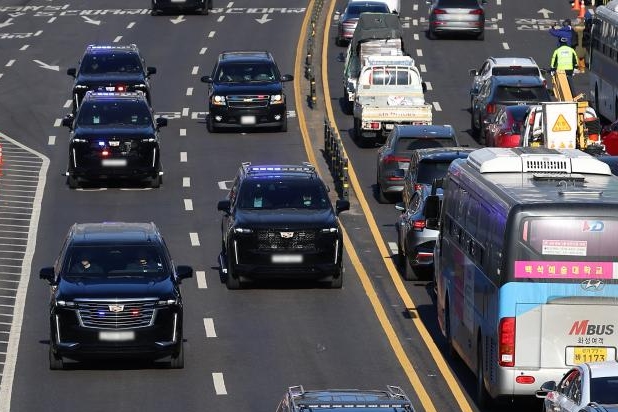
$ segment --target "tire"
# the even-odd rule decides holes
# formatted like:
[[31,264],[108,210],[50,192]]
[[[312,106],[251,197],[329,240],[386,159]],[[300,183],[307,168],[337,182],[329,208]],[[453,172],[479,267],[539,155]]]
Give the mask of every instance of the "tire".
[[490,407],[492,403],[492,400],[484,385],[483,353],[482,342],[480,335],[477,342],[477,387],[476,400],[477,405],[480,409],[484,409]]
[[471,129],[472,137],[474,138],[478,138],[480,133],[480,129],[475,125],[474,118],[475,114],[473,109],[471,116]]
[[176,356],[172,356],[170,360],[169,367],[171,369],[183,369],[184,367],[184,344],[181,339],[180,348],[180,350]]
[[485,37],[484,34],[485,34],[483,30],[481,33],[476,36],[476,39],[482,41],[483,41]]
[[49,369],[52,370],[62,370],[64,369],[64,365],[63,358],[59,356],[54,353],[52,344],[50,342],[49,349]]
[[279,128],[279,132],[287,132],[288,128],[287,117],[287,111],[284,115],[284,119],[283,122]]
[[387,194],[383,192],[380,184],[378,181],[377,185],[378,199],[379,203],[385,204],[389,204],[392,203],[392,198]]
[[241,283],[239,278],[234,273],[233,264],[230,263],[230,256],[231,256],[228,252],[226,258],[227,263],[227,267],[226,286],[228,290],[236,290],[241,288]]
[[358,142],[362,140],[362,133],[361,129],[360,122],[357,118],[354,118],[354,120],[353,139],[354,141]]
[[407,281],[416,280],[415,274],[413,270],[411,272],[405,253],[403,253],[403,247],[400,245],[398,245],[398,263],[401,275],[403,279]]
[[212,6],[212,2],[206,0],[202,3],[202,7],[200,11],[202,15],[208,15],[209,13],[209,6]]
[[78,179],[70,175],[68,175],[66,181],[66,183],[70,189],[76,189],[80,186],[79,185]]
[[161,185],[163,180],[161,175],[156,175],[156,176],[151,178],[150,181],[150,187],[153,188],[159,188]]
[[428,38],[431,40],[435,40],[437,39],[437,35],[436,34],[433,30],[429,29],[428,30]]
[[330,288],[333,289],[341,289],[343,284],[343,275],[342,270],[339,270],[338,273],[334,274],[332,280],[330,284]]
[[454,360],[458,357],[457,353],[453,345],[452,333],[451,331],[450,310],[450,306],[448,302],[448,294],[446,297],[445,320],[446,337],[447,345],[447,353],[450,358]]

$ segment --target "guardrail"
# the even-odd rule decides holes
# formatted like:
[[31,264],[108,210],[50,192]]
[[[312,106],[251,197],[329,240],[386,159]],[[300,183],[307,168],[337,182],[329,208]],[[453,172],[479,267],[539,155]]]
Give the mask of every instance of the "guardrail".
[[325,156],[335,183],[336,190],[341,198],[345,200],[349,200],[349,186],[348,163],[348,158],[345,156],[343,143],[338,133],[331,125],[329,121],[325,117],[324,124],[324,146]]
[[310,82],[310,92],[308,98],[310,108],[313,109],[317,106],[316,83],[314,70],[312,61],[314,53],[314,46],[316,34],[316,30],[324,2],[324,0],[317,0],[313,8],[309,29],[309,33],[307,37],[307,49],[305,61],[305,78]]

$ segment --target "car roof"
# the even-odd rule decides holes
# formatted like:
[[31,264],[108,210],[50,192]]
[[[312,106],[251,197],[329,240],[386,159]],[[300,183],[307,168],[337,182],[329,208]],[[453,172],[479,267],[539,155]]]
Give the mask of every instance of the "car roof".
[[120,100],[131,101],[146,101],[146,97],[142,91],[130,92],[98,92],[88,91],[84,97],[84,101],[102,101],[111,100],[116,101]]
[[272,57],[270,53],[266,51],[225,51],[220,54],[218,58],[219,62],[240,62],[257,61],[255,60],[264,61],[273,61]]
[[389,390],[369,390],[347,389],[313,390],[306,391],[300,387],[290,387],[289,393],[295,406],[302,410],[309,408],[312,410],[342,408],[353,411],[377,409],[381,410],[387,408],[394,411],[408,410],[413,411],[411,403],[409,399],[401,389],[397,387],[389,387]]
[[473,148],[465,147],[441,147],[439,148],[433,148],[415,149],[412,155],[416,155],[420,161],[427,160],[439,160],[450,161],[454,159],[467,157],[470,153],[477,149]]
[[270,178],[293,177],[299,177],[312,178],[317,177],[317,173],[315,167],[311,164],[307,162],[297,165],[293,164],[289,165],[274,164],[266,165],[252,165],[249,161],[242,164],[241,168],[243,175],[247,178]]
[[488,60],[492,62],[494,66],[519,66],[538,67],[538,66],[532,57],[490,57]]
[[454,128],[450,125],[395,125],[399,137],[416,137],[447,138],[453,136],[455,133]]
[[590,373],[591,378],[610,377],[618,377],[618,361],[607,361],[605,362],[591,362],[584,364],[588,369]]
[[102,244],[117,243],[121,241],[125,243],[146,244],[154,242],[160,235],[155,223],[107,222],[100,223],[78,223],[74,224],[71,230],[71,241],[73,245],[83,245]]
[[139,48],[134,44],[127,45],[88,45],[86,49],[86,54],[104,54],[112,52],[118,52],[137,53]]

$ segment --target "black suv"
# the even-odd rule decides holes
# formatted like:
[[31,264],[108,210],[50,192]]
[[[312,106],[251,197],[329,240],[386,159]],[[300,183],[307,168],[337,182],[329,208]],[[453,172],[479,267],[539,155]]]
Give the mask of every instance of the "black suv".
[[75,68],[67,68],[67,74],[75,78],[72,95],[73,113],[75,113],[87,91],[108,92],[124,92],[141,91],[145,93],[150,104],[150,85],[149,76],[156,73],[156,67],[147,67],[136,45],[130,45],[88,45],[85,52],[79,63],[79,70]]
[[181,279],[192,277],[193,269],[189,266],[175,266],[163,238],[154,223],[138,223],[107,222],[75,224],[70,228],[54,266],[40,269],[40,278],[48,281],[51,289],[50,313],[50,341],[49,356],[50,370],[62,369],[65,365],[65,359],[82,360],[101,358],[143,358],[153,360],[169,360],[170,368],[180,368],[184,367],[183,342],[183,304],[180,289]]
[[333,390],[305,390],[301,385],[290,387],[277,407],[276,412],[331,411],[341,408],[346,411],[355,412],[383,411],[398,412],[414,412],[410,399],[400,387],[388,385],[386,390],[365,390],[351,389],[343,390],[339,389]]
[[329,281],[332,288],[342,287],[342,235],[337,213],[349,209],[349,201],[338,199],[334,210],[328,196],[328,188],[317,174],[315,168],[311,164],[295,165],[256,166],[244,162],[233,182],[228,198],[218,203],[218,210],[224,212],[222,223],[223,249],[220,258],[223,272],[227,273],[226,282],[229,289],[240,289],[243,278],[285,277],[292,278],[310,278]]
[[151,0],[151,15],[156,15],[163,12],[193,10],[191,11],[200,12],[205,15],[209,15],[209,10],[213,8],[213,0]]
[[160,127],[167,125],[167,118],[155,118],[143,92],[125,93],[101,93],[87,92],[76,115],[69,114],[63,118],[62,124],[71,130],[67,176],[67,183],[70,188],[77,188],[81,180],[118,178],[139,180],[148,179],[151,187],[158,188],[162,182],[162,168],[158,133]]
[[294,79],[292,75],[281,75],[273,57],[268,51],[233,51],[220,54],[211,76],[202,76],[201,81],[209,84],[208,98],[209,104],[209,114],[207,120],[207,125],[209,132],[215,132],[222,127],[233,128],[245,127],[249,128],[262,127],[278,128],[281,132],[287,131],[286,97],[284,93],[283,83]]

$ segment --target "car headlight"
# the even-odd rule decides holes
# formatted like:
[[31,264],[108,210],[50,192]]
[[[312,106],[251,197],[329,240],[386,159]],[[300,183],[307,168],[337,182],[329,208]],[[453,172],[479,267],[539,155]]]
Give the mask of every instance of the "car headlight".
[[75,303],[71,301],[59,300],[57,300],[56,303],[57,306],[64,307],[75,307]]
[[88,89],[88,86],[84,85],[78,85],[80,84],[76,85],[73,87],[76,89]]
[[157,302],[157,306],[167,306],[179,304],[178,299],[167,299],[165,300],[160,300]]
[[87,141],[87,139],[73,137],[75,138],[72,139],[73,143],[86,143]]
[[253,230],[248,228],[234,228],[234,232],[237,233],[248,234],[253,232]]
[[145,84],[141,83],[140,84],[136,84],[132,86],[133,88],[138,89],[145,89],[148,87]]
[[270,99],[270,103],[273,104],[280,104],[284,103],[284,95],[280,94],[275,94],[277,95],[271,95]]
[[323,233],[338,233],[338,228],[336,227],[331,227],[329,228],[324,228],[320,231]]
[[225,96],[215,95],[213,95],[211,101],[213,105],[224,105],[226,104],[226,100]]
[[156,138],[152,137],[146,137],[148,138],[143,138],[142,137],[141,142],[155,142],[156,140]]

